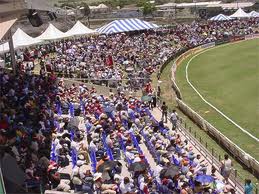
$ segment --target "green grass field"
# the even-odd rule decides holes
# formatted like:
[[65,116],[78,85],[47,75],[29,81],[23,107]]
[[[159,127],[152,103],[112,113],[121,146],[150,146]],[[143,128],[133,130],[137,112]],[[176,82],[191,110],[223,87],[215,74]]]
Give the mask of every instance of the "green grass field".
[[[259,59],[259,39],[257,39],[216,47],[207,51],[196,57],[190,62],[188,71],[190,81],[203,97],[234,121],[253,135],[258,138],[259,136],[259,124],[258,120],[259,116]],[[176,75],[177,83],[182,92],[184,101],[208,121],[217,128],[225,135],[238,145],[245,151],[254,157],[259,161],[259,149],[258,142],[250,137],[228,121],[213,109],[202,101],[201,99],[187,83],[185,75],[185,68],[191,57],[189,57],[179,66]]]

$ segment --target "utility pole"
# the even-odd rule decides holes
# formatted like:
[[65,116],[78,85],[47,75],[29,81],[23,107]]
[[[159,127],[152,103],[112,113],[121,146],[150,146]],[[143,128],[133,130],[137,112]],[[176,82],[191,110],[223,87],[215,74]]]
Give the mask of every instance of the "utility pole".
[[10,37],[9,41],[9,45],[11,60],[12,67],[14,74],[18,73],[16,71],[16,65],[15,52],[13,42],[11,31],[11,29],[9,29],[9,37]]

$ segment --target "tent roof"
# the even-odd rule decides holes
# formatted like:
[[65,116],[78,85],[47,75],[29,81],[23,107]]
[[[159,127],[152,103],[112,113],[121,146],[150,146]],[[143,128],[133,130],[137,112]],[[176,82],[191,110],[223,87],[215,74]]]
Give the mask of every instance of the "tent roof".
[[25,33],[24,31],[19,28],[17,30],[12,37],[13,37],[14,46],[15,48],[23,46],[26,46],[39,43],[43,41],[34,38]]
[[100,4],[96,7],[100,9],[105,9],[110,8],[106,5],[104,4]]
[[90,29],[83,24],[79,21],[77,21],[75,25],[69,30],[65,33],[66,35],[71,36],[79,35],[90,34],[96,33],[96,31],[91,29]]
[[50,23],[48,27],[40,36],[36,37],[37,39],[42,40],[51,40],[64,38],[69,36],[58,29],[52,24]]
[[254,11],[250,11],[252,12],[248,13],[250,17],[259,17],[259,12]]
[[233,19],[231,18],[230,17],[223,14],[218,14],[220,15],[217,15],[209,19],[209,20],[214,21],[225,21]]
[[[14,46],[15,49],[20,47],[27,46],[35,44],[42,42],[42,40],[39,40],[30,36],[24,32],[24,31],[19,28],[18,28],[15,33],[14,33],[12,37]],[[0,52],[5,52],[9,50],[9,44],[7,41],[7,43],[0,45]]]
[[245,18],[250,17],[248,13],[247,15],[246,11],[245,13],[242,8],[240,8],[233,14],[229,16],[232,18]]
[[96,30],[100,33],[103,34],[108,34],[125,32],[142,30],[149,29],[158,28],[159,26],[155,24],[144,21],[139,19],[134,18],[132,19],[116,20]]

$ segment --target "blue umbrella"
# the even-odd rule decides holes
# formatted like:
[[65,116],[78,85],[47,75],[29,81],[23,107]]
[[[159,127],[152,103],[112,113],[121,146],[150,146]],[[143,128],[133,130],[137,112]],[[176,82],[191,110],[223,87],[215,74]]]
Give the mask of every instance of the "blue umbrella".
[[214,178],[212,176],[206,175],[198,175],[195,180],[198,182],[203,183],[201,184],[206,184],[210,183],[214,181]]
[[104,112],[109,113],[113,112],[114,111],[114,107],[110,106],[104,106],[104,110],[103,108]]

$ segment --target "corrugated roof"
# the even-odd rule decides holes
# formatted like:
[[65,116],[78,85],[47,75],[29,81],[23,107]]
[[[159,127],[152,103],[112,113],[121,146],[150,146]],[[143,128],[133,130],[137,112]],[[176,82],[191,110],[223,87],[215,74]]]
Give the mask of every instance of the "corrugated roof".
[[224,3],[220,4],[214,5],[209,5],[206,7],[222,7],[222,9],[235,9],[249,7],[254,5],[254,3],[252,2],[240,2],[236,3],[236,2],[234,3],[228,3],[222,4]]

